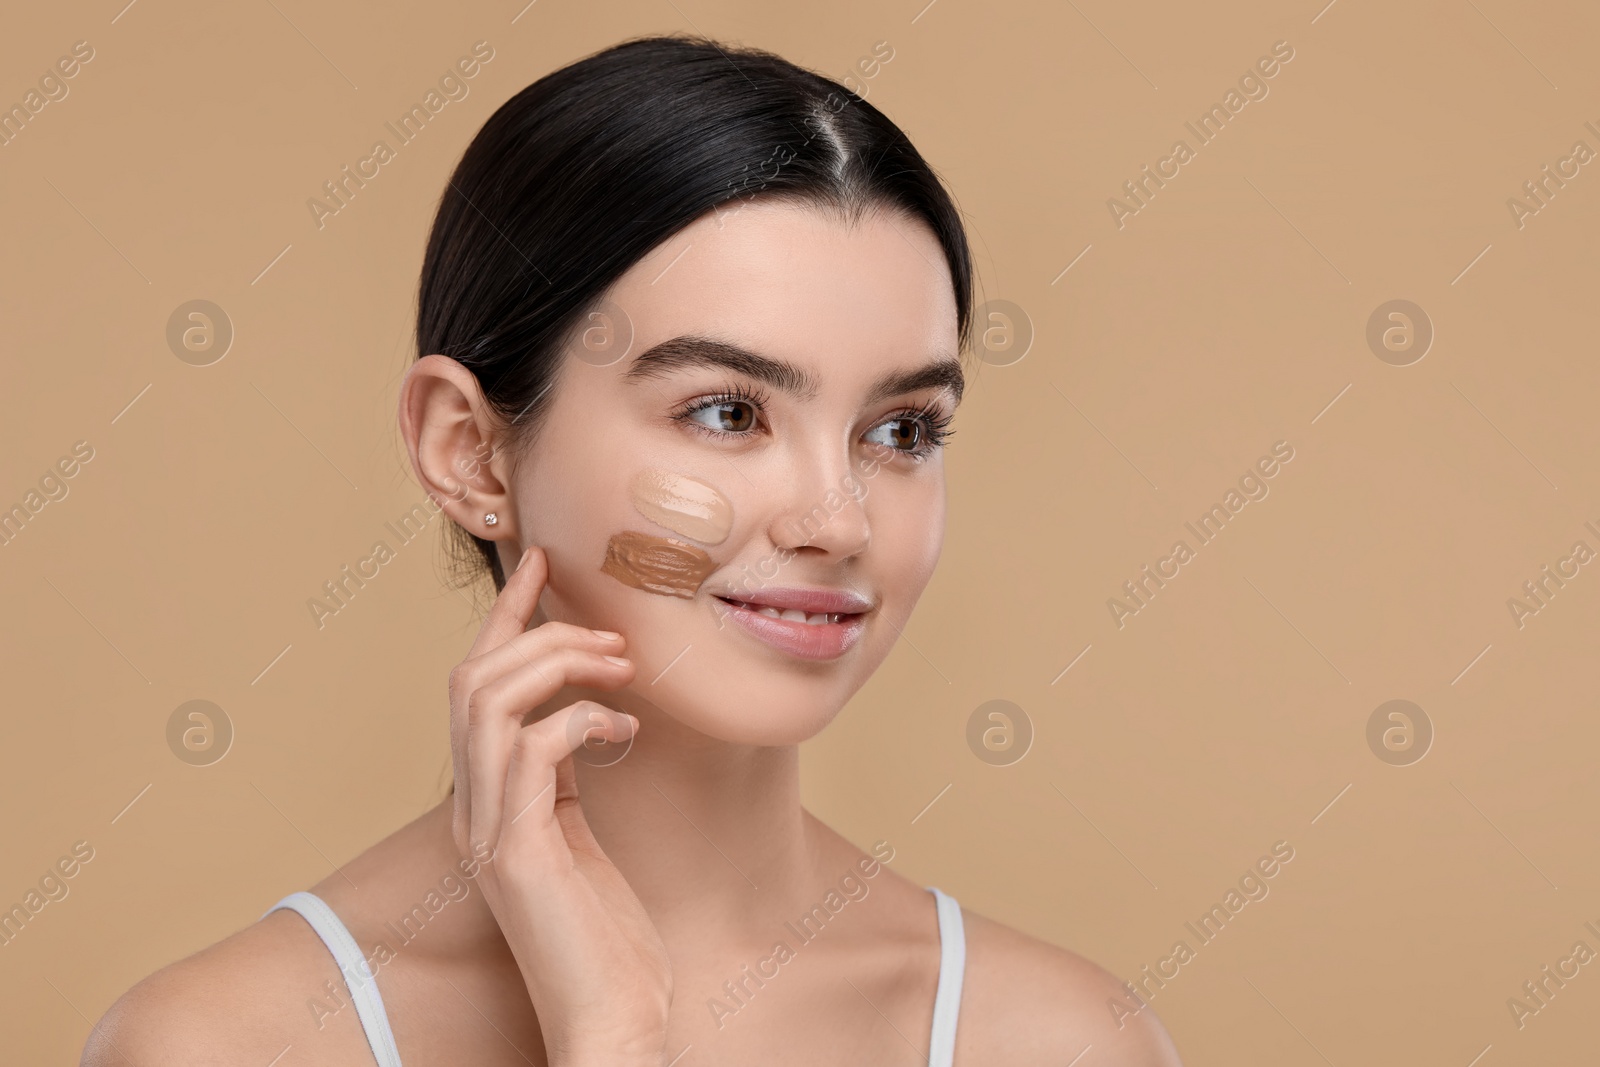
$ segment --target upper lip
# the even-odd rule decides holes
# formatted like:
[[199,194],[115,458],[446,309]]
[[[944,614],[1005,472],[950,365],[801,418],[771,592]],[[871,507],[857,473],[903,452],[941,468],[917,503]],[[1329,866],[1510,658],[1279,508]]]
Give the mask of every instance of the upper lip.
[[844,590],[793,588],[764,588],[746,593],[736,591],[714,594],[724,599],[782,610],[796,610],[811,614],[857,614],[872,610],[872,603],[858,595]]

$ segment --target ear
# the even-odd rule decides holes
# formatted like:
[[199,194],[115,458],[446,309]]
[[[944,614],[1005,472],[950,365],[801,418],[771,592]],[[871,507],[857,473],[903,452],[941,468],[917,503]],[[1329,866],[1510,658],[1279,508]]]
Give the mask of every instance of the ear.
[[[418,360],[408,371],[399,392],[398,419],[415,475],[423,488],[454,522],[480,538],[509,545],[515,558],[521,537],[509,488],[510,457],[505,451],[506,434],[500,420],[487,403],[475,375],[457,360],[433,353]],[[484,522],[490,512],[497,516],[494,525]]]

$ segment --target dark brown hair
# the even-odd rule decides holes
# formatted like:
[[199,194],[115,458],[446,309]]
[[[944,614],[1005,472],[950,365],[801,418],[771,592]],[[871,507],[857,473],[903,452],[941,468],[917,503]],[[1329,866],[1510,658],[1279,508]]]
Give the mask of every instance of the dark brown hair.
[[[743,198],[798,200],[854,219],[871,209],[890,209],[927,224],[944,250],[954,289],[962,350],[971,336],[973,278],[969,248],[959,212],[938,178],[901,131],[881,111],[833,81],[764,50],[728,46],[694,35],[633,38],[556,70],[516,94],[492,115],[465,151],[441,198],[421,269],[416,355],[446,354],[473,370],[513,449],[527,446],[542,418],[568,341],[611,284],[652,249],[709,211]],[[498,592],[506,582],[494,544],[451,523],[448,546],[457,585],[471,585],[487,569]]]

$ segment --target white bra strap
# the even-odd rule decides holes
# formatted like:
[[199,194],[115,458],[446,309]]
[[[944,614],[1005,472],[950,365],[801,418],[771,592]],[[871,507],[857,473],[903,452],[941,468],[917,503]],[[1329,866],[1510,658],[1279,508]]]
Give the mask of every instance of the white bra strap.
[[[402,1067],[398,1051],[375,979],[353,936],[329,906],[314,894],[302,891],[287,895],[261,916],[286,907],[299,913],[313,928],[334,958],[345,981],[378,1067]],[[925,887],[935,895],[940,937],[940,966],[930,1036],[929,1067],[952,1067],[965,966],[966,945],[959,903],[936,887]]]
[[298,912],[313,928],[334,958],[344,979],[370,1047],[379,1067],[401,1067],[400,1058],[375,978],[355,939],[337,915],[321,898],[310,892],[300,891],[289,894],[264,913],[263,917],[283,907]]
[[929,1067],[951,1067],[955,1049],[955,1041],[964,975],[966,948],[963,920],[958,902],[937,888],[926,887],[935,897],[939,924],[941,959],[930,1037]]

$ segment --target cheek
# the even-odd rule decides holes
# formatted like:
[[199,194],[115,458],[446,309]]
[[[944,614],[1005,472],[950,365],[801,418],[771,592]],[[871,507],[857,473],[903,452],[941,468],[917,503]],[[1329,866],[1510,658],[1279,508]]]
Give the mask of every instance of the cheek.
[[596,628],[618,629],[601,621],[615,618],[626,596],[638,596],[601,570],[607,551],[608,538],[626,522],[624,514],[612,514],[602,493],[588,497],[588,506],[564,516],[541,514],[533,507],[523,526],[529,538],[543,548],[549,561],[549,575],[541,603],[548,618]]
[[908,502],[905,512],[909,515],[914,515],[920,535],[918,542],[922,549],[919,558],[923,559],[930,575],[941,553],[945,534],[947,506],[946,483],[940,471],[939,476],[930,480],[931,484],[916,495],[916,503]]
[[[640,595],[601,571],[610,536],[633,525],[622,475],[604,473],[623,469],[611,458],[579,463],[579,458],[551,449],[542,455],[517,479],[519,528],[526,542],[541,546],[549,560],[549,575],[541,603],[548,618],[596,628],[618,629],[603,622],[617,618],[618,607],[625,597]],[[560,440],[552,433],[546,440]]]
[[942,477],[926,483],[875,487],[868,501],[877,505],[872,512],[873,549],[878,555],[877,577],[886,598],[894,598],[903,617],[908,616],[931,578],[941,554],[945,531],[945,492]]
[[[644,658],[651,634],[676,636],[683,632],[684,614],[702,583],[725,561],[734,505],[711,485],[656,467],[640,467],[640,456],[616,454],[579,464],[554,452],[519,485],[522,529],[547,552],[551,573],[541,602],[547,618],[595,628],[625,633],[636,656]],[[598,471],[609,472],[602,483],[595,475]]]

